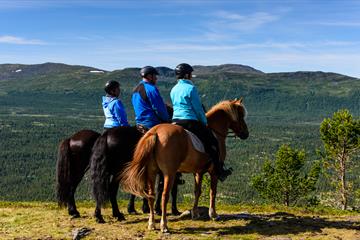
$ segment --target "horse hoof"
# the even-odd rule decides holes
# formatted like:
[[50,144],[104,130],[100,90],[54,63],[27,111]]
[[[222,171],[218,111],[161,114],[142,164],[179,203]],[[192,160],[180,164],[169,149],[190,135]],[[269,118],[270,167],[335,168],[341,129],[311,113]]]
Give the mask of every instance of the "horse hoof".
[[152,231],[155,230],[155,225],[153,224],[149,224],[148,226],[148,230]]
[[79,218],[80,217],[80,213],[77,211],[69,211],[69,216],[70,214],[71,218]]
[[76,214],[70,214],[71,218],[71,219],[80,218],[80,214],[78,213]]
[[181,211],[180,213],[177,209],[173,209],[172,212],[173,217],[174,216],[178,216],[181,215]]
[[131,215],[137,215],[138,214],[136,210],[129,211],[128,209],[128,214]]
[[116,217],[118,221],[122,221],[126,220],[124,216],[125,215],[119,214],[121,215],[114,216]]
[[219,221],[220,220],[220,216],[218,215],[210,217],[213,221]]
[[105,223],[104,219],[102,217],[100,218],[96,218],[96,222],[100,224],[101,224]]
[[170,232],[168,228],[166,227],[162,228],[161,227],[161,232],[164,234],[170,234]]

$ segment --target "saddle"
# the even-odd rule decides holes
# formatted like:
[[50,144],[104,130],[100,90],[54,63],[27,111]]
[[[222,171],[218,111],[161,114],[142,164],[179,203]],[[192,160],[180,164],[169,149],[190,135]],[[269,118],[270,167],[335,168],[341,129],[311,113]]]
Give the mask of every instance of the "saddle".
[[205,153],[205,149],[203,144],[201,140],[193,133],[190,131],[186,129],[184,129],[188,135],[191,140],[193,145],[196,150],[200,152]]

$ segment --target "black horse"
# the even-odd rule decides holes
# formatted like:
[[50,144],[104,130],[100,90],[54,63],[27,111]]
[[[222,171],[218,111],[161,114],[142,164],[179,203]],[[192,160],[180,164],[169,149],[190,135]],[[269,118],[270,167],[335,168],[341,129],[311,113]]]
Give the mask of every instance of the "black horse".
[[[125,165],[131,161],[132,159],[133,152],[139,140],[143,135],[141,131],[135,127],[117,127],[105,131],[96,141],[94,145],[90,161],[91,169],[91,178],[93,190],[93,195],[95,199],[96,203],[95,215],[97,222],[101,223],[105,222],[101,214],[101,208],[108,199],[111,201],[113,216],[120,220],[125,220],[123,214],[119,211],[116,198],[120,180],[118,176],[123,172]],[[177,184],[174,185],[172,192],[172,214],[178,215],[179,213],[176,206]],[[132,195],[128,207],[128,213],[135,213],[134,204],[135,196]],[[147,201],[145,198],[143,206],[143,213],[150,212]],[[161,214],[160,205],[161,196],[157,198],[157,212]],[[159,184],[159,190],[163,187]],[[176,182],[177,183],[179,182],[179,177]],[[158,194],[161,194],[161,189]]]

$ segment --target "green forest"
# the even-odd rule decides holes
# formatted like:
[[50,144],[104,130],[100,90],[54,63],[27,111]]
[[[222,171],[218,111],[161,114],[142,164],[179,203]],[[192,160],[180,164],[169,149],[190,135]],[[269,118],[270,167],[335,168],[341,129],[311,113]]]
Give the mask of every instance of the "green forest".
[[[0,65],[0,201],[55,201],[55,173],[57,146],[61,140],[82,129],[92,129],[101,133],[104,119],[101,106],[101,99],[104,83],[109,80],[118,80],[122,86],[121,98],[126,108],[130,124],[134,125],[134,115],[130,101],[132,89],[140,79],[137,68],[98,73],[91,73],[94,68],[47,63],[39,65]],[[254,69],[243,72],[242,64],[229,69],[224,65],[205,68],[199,66],[195,67],[195,82],[201,95],[204,105],[208,108],[221,100],[243,97],[249,115],[246,120],[249,128],[250,136],[247,140],[228,138],[227,143],[227,153],[226,166],[234,168],[234,172],[224,183],[220,183],[218,189],[218,198],[220,202],[237,203],[260,203],[264,201],[250,184],[253,175],[259,173],[266,159],[272,159],[280,146],[284,143],[306,152],[305,166],[310,166],[313,161],[321,159],[316,150],[323,150],[319,130],[321,122],[339,109],[347,108],[355,118],[360,116],[360,79],[333,73],[313,72],[276,73],[266,74]],[[175,83],[175,78],[170,68],[158,68],[161,73],[158,86],[165,101],[169,102],[169,91]],[[322,204],[331,204],[333,187],[322,174],[316,188],[316,194]],[[193,183],[192,174],[185,175],[186,185],[180,186],[179,201],[190,200],[193,194]],[[78,199],[92,199],[87,174],[76,194]],[[355,163],[348,178],[353,180],[355,190],[360,185],[359,172],[359,165]],[[119,191],[118,198],[127,198],[127,194]],[[355,206],[359,200],[354,198],[350,205]],[[15,69],[22,69],[20,74],[15,73]],[[358,154],[355,159],[360,160]]]

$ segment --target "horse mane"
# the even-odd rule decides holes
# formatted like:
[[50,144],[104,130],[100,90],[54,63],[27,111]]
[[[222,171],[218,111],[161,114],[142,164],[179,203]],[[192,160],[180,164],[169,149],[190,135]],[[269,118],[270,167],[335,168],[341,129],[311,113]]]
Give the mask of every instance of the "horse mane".
[[[211,116],[211,115],[220,110],[221,110],[228,114],[228,115],[232,120],[233,121],[237,121],[239,120],[238,117],[237,109],[234,107],[235,103],[233,101],[229,100],[224,100],[214,105],[206,114],[207,117]],[[240,102],[239,106],[240,106],[243,108],[244,112],[244,117],[245,119],[247,115],[247,111],[243,103]]]

